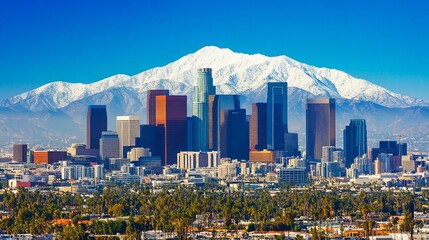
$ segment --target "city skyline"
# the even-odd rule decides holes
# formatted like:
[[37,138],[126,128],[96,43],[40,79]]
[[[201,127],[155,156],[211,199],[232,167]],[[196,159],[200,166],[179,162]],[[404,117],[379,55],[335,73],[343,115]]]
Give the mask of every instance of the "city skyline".
[[[2,79],[0,87],[0,98],[10,97],[56,80],[90,83],[118,73],[134,74],[155,67],[164,65],[188,53],[207,45],[216,45],[247,53],[261,53],[270,56],[286,55],[309,64],[343,70],[356,77],[363,78],[397,92],[429,100],[426,93],[418,86],[428,82],[429,76],[427,55],[429,51],[426,43],[429,35],[422,30],[429,20],[425,13],[424,3],[411,4],[387,1],[372,2],[366,1],[316,3],[308,5],[298,2],[275,1],[270,5],[255,2],[243,5],[236,2],[219,2],[210,5],[214,11],[199,11],[200,5],[186,2],[164,4],[145,1],[136,1],[126,5],[107,1],[102,4],[81,2],[61,3],[50,1],[43,3],[21,3],[7,1],[0,3],[1,16],[6,21],[0,21],[1,32],[0,45],[3,53],[0,58]],[[179,44],[171,45],[167,34],[174,34]],[[191,21],[188,11],[199,16],[201,21]],[[114,20],[105,19],[104,15],[120,15]],[[270,42],[259,40],[270,34]],[[319,40],[314,40],[312,36],[320,36]],[[259,17],[252,18],[257,11]],[[31,40],[26,36],[33,33]],[[130,37],[121,37],[131,33]],[[136,11],[140,14],[129,14]]]

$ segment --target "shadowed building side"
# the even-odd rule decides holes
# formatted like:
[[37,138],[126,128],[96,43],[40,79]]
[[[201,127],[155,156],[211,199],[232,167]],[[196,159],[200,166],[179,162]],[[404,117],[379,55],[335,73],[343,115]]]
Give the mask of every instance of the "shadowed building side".
[[87,146],[86,144],[87,149],[98,149],[100,148],[99,143],[103,131],[107,131],[107,115],[106,106],[104,105],[90,105],[88,106],[87,117]]
[[307,159],[322,159],[322,146],[335,146],[336,142],[335,130],[336,126],[335,120],[335,99],[329,98],[322,98],[318,99],[307,99],[306,110],[306,145]]

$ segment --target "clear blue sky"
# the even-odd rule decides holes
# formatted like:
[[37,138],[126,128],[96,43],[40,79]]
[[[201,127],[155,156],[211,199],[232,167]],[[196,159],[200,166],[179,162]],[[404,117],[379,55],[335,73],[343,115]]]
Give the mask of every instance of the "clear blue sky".
[[0,98],[12,96],[55,80],[90,83],[118,73],[132,75],[154,67],[164,65],[208,45],[231,48],[234,52],[259,53],[270,56],[285,55],[312,65],[339,69],[397,92],[429,100],[429,1],[423,1],[325,0],[313,1],[302,0],[286,1],[221,0],[211,1],[165,1],[161,0],[145,1],[74,0],[32,1],[0,0]]

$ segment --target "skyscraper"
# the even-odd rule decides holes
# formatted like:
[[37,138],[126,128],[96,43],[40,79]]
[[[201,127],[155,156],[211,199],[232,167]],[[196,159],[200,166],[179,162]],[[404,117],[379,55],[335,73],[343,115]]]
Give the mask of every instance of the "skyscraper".
[[265,103],[253,103],[252,106],[252,114],[250,118],[250,149],[256,150],[260,151],[267,148],[267,104]]
[[209,149],[212,150],[218,151],[221,157],[225,157],[225,152],[222,153],[221,149],[223,148],[222,145],[226,147],[227,141],[227,137],[226,118],[221,118],[222,111],[232,110],[236,110],[240,109],[240,104],[239,95],[210,95],[209,98]]
[[169,90],[157,89],[159,90],[148,90],[147,95],[147,124],[150,125],[155,125],[156,123],[156,96],[170,95],[169,94]]
[[145,148],[149,148],[153,156],[158,156],[160,155],[159,142],[159,134],[158,127],[155,125],[140,125],[140,137],[136,138],[136,146],[138,147]]
[[100,155],[101,159],[114,158],[119,158],[120,156],[120,147],[118,134],[116,132],[108,131],[103,131],[100,140]]
[[135,146],[137,137],[140,137],[140,117],[136,116],[118,116],[117,119],[117,131],[119,138],[120,147],[119,148],[120,157],[127,157],[125,156],[124,155],[123,148],[127,146]]
[[102,132],[107,130],[107,115],[106,106],[104,105],[90,105],[88,106],[87,117],[87,148],[90,149],[99,149],[99,139],[101,138]]
[[14,144],[13,147],[13,161],[20,162],[27,162],[27,144]]
[[349,125],[344,129],[343,134],[344,147],[345,159],[345,166],[348,168],[353,164],[356,157],[361,157],[367,153],[367,132],[366,123],[365,119],[352,119]]
[[226,149],[221,150],[221,158],[223,151],[224,156],[234,159],[245,160],[249,160],[249,124],[247,120],[246,113],[246,109],[239,109],[237,110],[226,110],[222,111],[221,115],[221,119],[226,120],[225,124],[222,128],[226,128],[227,135],[226,144]]
[[285,148],[284,134],[288,132],[287,121],[287,82],[268,82],[267,110],[267,145],[268,149],[275,150],[284,150]]
[[160,130],[159,136],[160,142],[159,146],[161,150],[160,153],[163,164],[164,165],[176,164],[177,154],[181,151],[185,151],[187,147],[187,97],[185,96],[169,95],[171,96],[156,96],[156,124]]
[[211,68],[198,68],[197,71],[197,85],[195,89],[195,100],[193,103],[193,145],[194,150],[199,151],[208,151],[208,107],[209,95],[214,95],[216,90],[213,85],[212,70]]
[[335,121],[335,99],[327,98],[322,98],[318,99],[307,99],[306,110],[306,150],[308,159],[322,159],[322,146],[335,146],[336,142],[335,129],[336,126]]

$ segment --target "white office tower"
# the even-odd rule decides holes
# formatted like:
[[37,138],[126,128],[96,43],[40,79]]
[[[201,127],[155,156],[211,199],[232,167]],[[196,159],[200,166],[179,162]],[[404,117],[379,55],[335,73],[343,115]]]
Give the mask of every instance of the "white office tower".
[[61,176],[62,180],[67,180],[74,179],[76,180],[86,178],[94,178],[94,168],[89,166],[77,165],[72,165],[70,166],[62,167],[61,170]]
[[119,153],[121,158],[126,156],[123,155],[123,147],[126,146],[135,146],[136,141],[136,137],[140,137],[140,117],[136,116],[118,116],[117,119],[117,131],[119,138]]
[[142,157],[151,157],[152,155],[149,148],[143,148],[140,147],[136,148],[132,148],[127,154],[127,160],[128,158],[131,162],[134,161],[139,161],[139,158]]
[[180,169],[187,169],[185,170],[191,169],[207,167],[209,168],[216,167],[219,165],[219,156],[217,151],[207,152],[206,152],[181,151],[183,152],[178,153],[177,156],[177,167]]
[[333,152],[337,150],[335,147],[336,146],[323,146],[322,149],[322,155],[321,162],[333,162]]
[[103,131],[100,140],[100,155],[101,159],[119,158],[119,138],[117,133],[116,132],[108,131]]
[[229,161],[224,160],[218,167],[218,178],[223,179],[236,177],[238,174],[238,162],[229,160]]
[[104,166],[102,164],[98,164],[93,166],[94,170],[94,180],[97,182],[104,179]]

